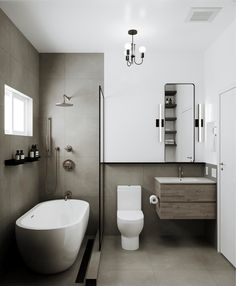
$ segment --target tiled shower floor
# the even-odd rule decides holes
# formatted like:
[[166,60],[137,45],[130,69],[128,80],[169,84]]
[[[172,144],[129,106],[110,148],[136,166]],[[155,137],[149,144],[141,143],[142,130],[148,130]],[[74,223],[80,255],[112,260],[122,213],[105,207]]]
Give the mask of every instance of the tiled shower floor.
[[141,241],[139,250],[130,252],[121,249],[120,242],[120,237],[116,236],[110,237],[104,237],[99,277],[98,282],[98,286],[173,286],[235,286],[235,274],[234,269],[231,265],[222,255],[218,254],[213,247],[200,240],[189,240],[171,239],[167,237],[158,240],[152,239],[146,239]]

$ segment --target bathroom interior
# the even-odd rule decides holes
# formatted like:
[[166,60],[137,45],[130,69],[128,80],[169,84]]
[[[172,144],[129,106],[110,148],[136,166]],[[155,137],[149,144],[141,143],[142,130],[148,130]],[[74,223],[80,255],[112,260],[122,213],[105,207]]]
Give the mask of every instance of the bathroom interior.
[[124,286],[128,285],[167,286],[236,286],[236,206],[235,155],[236,133],[233,127],[236,99],[236,0],[149,0],[92,1],[70,0],[7,1],[0,0],[0,237],[0,285],[73,285]]

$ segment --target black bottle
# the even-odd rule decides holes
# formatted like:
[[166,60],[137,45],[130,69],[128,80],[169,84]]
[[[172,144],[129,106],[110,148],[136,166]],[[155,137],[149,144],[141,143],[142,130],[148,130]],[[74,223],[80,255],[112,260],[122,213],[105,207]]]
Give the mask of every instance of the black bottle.
[[29,157],[31,158],[35,158],[34,146],[33,144],[29,152]]
[[18,160],[16,161],[20,160],[20,154],[19,150],[17,150],[15,156],[15,160]]
[[20,160],[24,160],[25,158],[25,156],[23,150],[20,150]]
[[36,144],[35,146],[34,144],[34,146],[35,150],[34,148],[35,156],[37,159],[39,156],[39,151]]

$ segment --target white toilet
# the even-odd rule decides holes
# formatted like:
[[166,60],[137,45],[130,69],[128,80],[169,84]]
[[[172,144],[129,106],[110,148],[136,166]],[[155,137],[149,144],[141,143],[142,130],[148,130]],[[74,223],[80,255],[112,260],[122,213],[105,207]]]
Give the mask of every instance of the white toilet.
[[128,250],[137,250],[139,247],[139,235],[143,229],[144,221],[144,217],[143,213],[141,209],[141,186],[117,186],[117,222],[118,228],[121,233],[121,244],[123,249]]

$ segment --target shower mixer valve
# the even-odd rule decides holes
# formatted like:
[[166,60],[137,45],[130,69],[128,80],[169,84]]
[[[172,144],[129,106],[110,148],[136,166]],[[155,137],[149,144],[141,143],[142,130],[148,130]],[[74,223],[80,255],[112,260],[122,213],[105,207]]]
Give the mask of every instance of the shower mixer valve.
[[67,171],[73,171],[75,168],[75,164],[72,160],[68,159],[64,161],[63,164],[63,168]]

